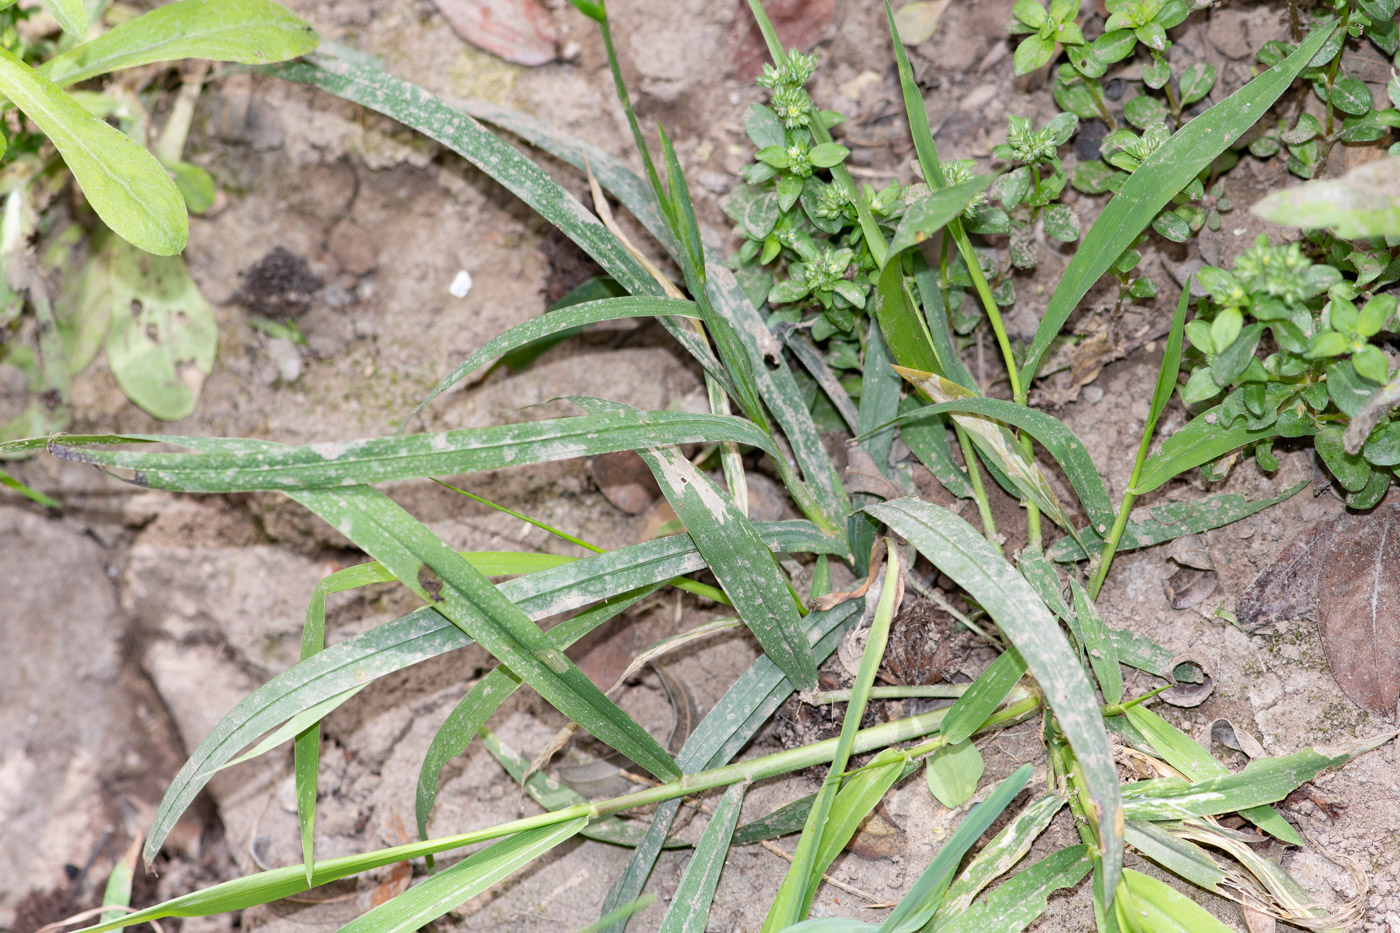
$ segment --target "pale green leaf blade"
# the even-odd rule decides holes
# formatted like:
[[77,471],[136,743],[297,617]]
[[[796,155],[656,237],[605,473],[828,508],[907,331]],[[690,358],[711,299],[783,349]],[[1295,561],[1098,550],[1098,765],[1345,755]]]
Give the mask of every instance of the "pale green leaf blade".
[[[1161,544],[1189,534],[1199,533],[1226,525],[1254,514],[1291,497],[1307,486],[1308,482],[1304,481],[1286,489],[1277,497],[1259,500],[1249,500],[1237,493],[1223,493],[1197,500],[1164,503],[1147,510],[1143,518],[1130,520],[1126,524],[1117,551],[1121,552]],[[1047,550],[1047,556],[1056,562],[1065,563],[1088,559],[1086,553],[1074,539],[1066,537],[1056,542]],[[1090,528],[1083,528],[1080,533],[1084,543],[1092,552],[1097,553],[1103,539]]]
[[1142,855],[1197,886],[1209,891],[1220,893],[1227,874],[1215,857],[1203,848],[1168,831],[1170,824],[1131,820],[1125,825],[1125,841]]
[[[486,721],[520,686],[522,680],[507,668],[498,665],[471,688],[434,734],[420,768],[415,799],[417,827],[421,839],[428,839],[428,821],[435,803],[442,771],[449,761],[463,753],[485,725]],[[552,628],[548,633],[551,640],[561,650],[654,592],[660,584],[652,583],[622,596],[611,599]],[[584,831],[587,835],[597,828],[595,823]]]
[[710,908],[740,812],[745,788],[745,784],[735,784],[726,791],[717,805],[674,894],[660,927],[660,933],[704,933]]
[[1082,298],[1179,191],[1264,116],[1335,30],[1335,21],[1328,20],[1315,27],[1313,34],[1283,61],[1191,121],[1163,144],[1131,174],[1117,194],[1112,198],[1081,243],[1052,296],[1021,369],[1020,384],[1028,387],[1035,377],[1042,358]]
[[979,893],[1023,858],[1040,835],[1066,803],[1065,798],[1055,794],[1048,794],[1031,803],[985,846],[949,886],[942,905],[936,914],[935,929],[940,929],[954,918],[968,910]]
[[679,411],[648,412],[621,408],[596,414],[457,431],[209,453],[149,453],[79,447],[64,439],[51,445],[51,452],[67,459],[137,472],[143,485],[174,491],[227,492],[331,487],[391,482],[427,476],[457,474],[682,443],[732,441],[776,453],[772,439],[744,418]]
[[1042,689],[1081,765],[1098,813],[1106,889],[1113,890],[1121,867],[1123,813],[1116,768],[1094,692],[1054,617],[1024,579],[965,521],[946,509],[913,499],[900,499],[866,509],[912,543],[926,558],[966,590],[985,609],[1016,648]]
[[1235,933],[1230,928],[1190,898],[1161,881],[1133,870],[1125,870],[1117,906],[1120,916],[1134,915],[1139,926],[1131,929],[1140,929],[1154,933]]
[[590,210],[524,155],[430,92],[359,61],[313,54],[304,60],[275,67],[270,72],[284,78],[317,87],[329,93],[372,109],[450,148],[507,189],[548,222],[560,229],[633,295],[661,295],[660,286]]
[[946,745],[929,756],[925,765],[925,779],[931,794],[946,808],[955,809],[967,802],[975,793],[985,769],[985,764],[976,746],[969,739],[952,745]]
[[948,711],[940,731],[949,743],[956,744],[967,740],[995,711],[1026,671],[1026,666],[1018,651],[1013,647],[1002,653],[967,689]]
[[587,822],[587,817],[518,833],[501,840],[412,887],[398,896],[359,916],[341,928],[339,933],[413,933],[530,863],[583,829]]
[[1123,785],[1124,813],[1131,819],[1162,820],[1233,812],[1278,801],[1325,769],[1338,766],[1393,739],[1396,733],[1392,731],[1364,739],[1331,745],[1306,748],[1290,755],[1251,761],[1244,769],[1193,782],[1177,778],[1156,779]]
[[1198,415],[1168,438],[1144,463],[1136,484],[1131,491],[1135,495],[1142,495],[1159,487],[1183,472],[1210,462],[1255,441],[1273,437],[1299,437],[1315,433],[1316,428],[1311,418],[1300,414],[1290,407],[1283,410],[1276,421],[1268,427],[1252,430],[1247,425],[1247,419],[1238,419],[1230,427],[1219,425],[1219,406]]
[[188,233],[188,215],[179,189],[156,158],[119,130],[92,116],[62,90],[6,49],[0,49],[0,89],[53,143],[99,217],[117,234],[137,247],[158,255],[175,255],[185,247]]
[[893,262],[903,251],[923,242],[960,215],[965,208],[989,186],[993,176],[976,176],[970,180],[954,186],[939,188],[908,206],[895,232],[886,262]]
[[997,819],[1030,779],[1032,769],[1030,765],[1023,765],[1006,778],[986,799],[970,811],[918,879],[880,926],[879,933],[905,933],[922,928],[934,914],[942,903],[953,875],[967,852]]
[[1049,895],[1056,891],[1076,885],[1089,874],[1093,864],[1086,845],[1077,845],[1060,850],[1022,871],[990,893],[986,899],[945,922],[935,922],[934,933],[1020,933],[1046,910]]
[[1083,644],[1107,705],[1116,705],[1123,700],[1122,675],[1116,650],[1109,636],[1106,624],[1087,592],[1077,579],[1071,577],[1070,585],[1074,601],[1074,608],[1082,635]]
[[88,19],[87,10],[83,0],[41,0],[42,7],[57,21],[64,32],[75,37],[80,41],[85,38],[88,27]]
[[[1172,726],[1155,713],[1139,704],[1128,708],[1125,713],[1128,720],[1151,743],[1153,752],[1190,779],[1224,775],[1230,773],[1210,752],[1184,733]],[[1288,844],[1302,846],[1304,842],[1295,829],[1272,807],[1268,805],[1243,809],[1239,814]]]
[[384,564],[408,588],[458,625],[550,702],[596,738],[627,755],[662,781],[680,776],[674,762],[654,738],[610,700],[529,620],[521,609],[433,533],[386,496],[365,486],[342,489],[300,490],[289,495],[346,535],[350,540]]
[[747,519],[709,478],[672,447],[639,451],[681,521],[743,620],[769,657],[773,659],[793,683],[804,689],[816,686],[816,665],[801,625],[801,617],[780,567]]
[[[38,70],[61,88],[116,70],[148,64],[192,58],[248,64],[270,64],[313,52],[318,41],[315,31],[295,14],[271,0],[178,0],[121,23],[90,41],[77,45],[44,63]],[[75,4],[81,9],[82,0],[55,0]]]
[[[1106,534],[1113,524],[1114,511],[1103,485],[1100,475],[1083,443],[1064,423],[1050,415],[1007,400],[978,397],[949,401],[916,410],[900,417],[901,422],[942,414],[973,414],[1003,422],[1026,431],[1049,452],[1062,469],[1079,499],[1094,528],[1101,528],[1100,534]],[[919,380],[914,374],[904,373],[906,377],[922,388],[927,380]]]
[[676,317],[699,318],[699,313],[693,302],[646,296],[633,296],[588,302],[556,310],[511,328],[493,338],[452,370],[418,405],[415,414],[435,398],[472,373],[487,362],[533,342],[575,328],[606,321],[643,317]]

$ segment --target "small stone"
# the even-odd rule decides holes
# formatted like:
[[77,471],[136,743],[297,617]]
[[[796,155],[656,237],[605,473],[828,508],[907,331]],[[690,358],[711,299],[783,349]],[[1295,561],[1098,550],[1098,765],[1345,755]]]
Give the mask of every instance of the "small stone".
[[593,477],[604,497],[616,507],[629,514],[636,515],[646,510],[659,495],[659,490],[649,469],[639,455],[629,450],[596,456],[591,460],[591,468]]
[[982,110],[996,98],[1000,89],[994,84],[984,84],[975,88],[966,95],[959,105],[959,109],[966,112],[977,112]]
[[1083,398],[1089,403],[1097,405],[1101,402],[1104,396],[1104,390],[1097,386],[1092,385],[1085,387],[1082,391]]
[[473,283],[473,279],[470,273],[466,269],[461,269],[456,275],[449,286],[449,293],[452,297],[459,298],[465,298],[472,288]]
[[369,233],[358,225],[348,220],[342,220],[331,232],[328,243],[330,253],[342,270],[356,277],[367,275],[377,269],[377,251]]
[[300,350],[292,341],[282,338],[273,338],[268,341],[267,350],[268,357],[276,364],[278,379],[286,384],[294,382],[302,375],[303,365]]

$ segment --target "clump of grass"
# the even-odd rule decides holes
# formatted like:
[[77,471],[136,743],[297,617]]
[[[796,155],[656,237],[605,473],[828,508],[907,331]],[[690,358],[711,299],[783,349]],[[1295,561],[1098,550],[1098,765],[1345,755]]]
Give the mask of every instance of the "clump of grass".
[[[116,472],[148,487],[185,492],[280,491],[331,524],[373,559],[318,584],[308,610],[301,661],[251,694],[222,720],[177,775],[155,818],[144,853],[150,860],[211,774],[251,746],[254,755],[293,739],[304,864],[253,874],[88,928],[93,933],[167,916],[192,916],[251,907],[375,867],[491,843],[348,924],[345,930],[396,933],[420,928],[575,835],[634,848],[593,929],[619,929],[644,902],[644,886],[685,796],[723,790],[660,926],[665,931],[702,930],[729,847],[801,830],[792,865],[763,930],[1021,930],[1041,914],[1051,893],[1089,880],[1100,931],[1226,930],[1178,889],[1122,866],[1126,845],[1190,884],[1315,929],[1345,925],[1361,907],[1325,908],[1216,821],[1235,813],[1287,845],[1303,841],[1272,805],[1319,772],[1389,740],[1394,733],[1252,762],[1235,773],[1149,708],[1158,692],[1190,674],[1149,638],[1112,627],[1094,604],[1117,552],[1227,523],[1263,506],[1232,499],[1191,503],[1171,515],[1132,516],[1135,497],[1261,437],[1200,418],[1149,454],[1158,421],[1176,389],[1188,332],[1189,294],[1180,296],[1125,498],[1115,510],[1082,443],[1062,421],[1026,405],[1042,360],[1080,300],[1103,275],[1120,273],[1124,252],[1343,35],[1336,20],[1324,20],[1270,69],[1142,152],[1061,277],[1032,344],[1013,349],[971,236],[968,212],[990,182],[940,160],[892,15],[888,21],[912,138],[928,191],[912,197],[892,231],[834,160],[829,185],[855,209],[871,315],[861,320],[860,403],[841,399],[817,352],[801,360],[850,417],[860,452],[885,476],[891,495],[846,491],[818,438],[812,413],[788,359],[769,349],[763,309],[702,243],[679,158],[659,127],[660,158],[654,161],[626,96],[603,3],[572,0],[600,28],[645,172],[639,176],[605,154],[518,115],[470,105],[457,109],[357,58],[328,52],[269,70],[379,111],[455,150],[571,237],[627,294],[574,304],[504,333],[455,368],[427,401],[497,356],[592,323],[624,317],[656,317],[705,371],[712,412],[645,411],[593,397],[573,399],[582,414],[522,424],[291,447],[246,439],[140,436],[62,437],[9,444],[6,453],[40,450]],[[554,528],[585,555],[456,553],[377,485],[627,450],[640,452],[687,533],[606,552]],[[420,771],[416,807],[420,842],[320,861],[313,850],[320,720],[374,679],[476,641],[500,662],[443,722]],[[571,643],[666,585],[730,605],[763,651],[673,755],[584,676],[563,652]],[[943,801],[959,807],[975,792],[984,768],[972,738],[1033,716],[1044,726],[1046,786],[972,859],[964,857],[1031,780],[1029,765],[1004,780],[973,808],[881,924],[808,916],[828,866],[891,787],[921,771]],[[860,730],[907,571],[895,535],[955,583],[1001,654],[948,708]],[[489,732],[489,716],[516,688],[527,687],[652,776],[655,784],[620,797],[586,801],[535,774]],[[442,765],[478,737],[543,807],[541,812],[493,827],[429,839],[428,827]],[[839,738],[748,759],[735,757],[786,698],[816,685],[817,667],[856,624],[870,626]],[[1012,399],[984,397],[959,358],[950,312],[956,287],[946,256],[955,249],[1005,360]],[[327,595],[390,579],[407,586],[424,606],[328,648],[323,645]],[[808,61],[781,47],[759,4],[750,3],[769,45],[775,104],[799,115],[809,162],[836,155],[827,115],[803,97]],[[976,500],[983,527],[900,490],[886,467],[896,430],[954,495]],[[746,786],[815,765],[828,767],[821,789],[758,824],[738,825]],[[803,520],[768,524],[748,519],[742,447],[767,454]],[[483,123],[492,124],[589,174],[602,220]],[[1025,503],[1029,544],[1012,562],[1000,551],[986,493],[994,481]],[[672,283],[610,224],[604,191],[634,215],[682,274]],[[1016,11],[1041,39],[1016,61],[1053,57],[1056,42],[1076,44],[1067,17],[1077,5],[1056,0],[1039,26],[1027,0]],[[1068,808],[1081,840],[1010,875],[1058,812]],[[1154,49],[1168,2],[1133,6],[1134,35]],[[678,452],[687,443],[718,445],[723,483]],[[867,579],[855,593],[829,594],[830,562],[844,561]],[[1078,501],[1061,503],[1035,458],[1053,458]],[[775,553],[812,562],[811,586],[801,593]],[[1120,776],[1109,734],[1152,776]],[[1163,681],[1161,688],[1130,696],[1123,665]],[[792,210],[791,158],[768,178]],[[948,247],[935,270],[918,245],[941,232]],[[614,817],[645,805],[658,805],[645,831]],[[1035,168],[1045,154],[1023,146],[1008,155]],[[856,297],[833,285],[824,314]],[[176,444],[181,453],[140,450],[153,440]],[[1067,598],[1053,559],[1069,565]],[[575,613],[546,633],[538,620]],[[691,578],[704,569],[717,587]]]

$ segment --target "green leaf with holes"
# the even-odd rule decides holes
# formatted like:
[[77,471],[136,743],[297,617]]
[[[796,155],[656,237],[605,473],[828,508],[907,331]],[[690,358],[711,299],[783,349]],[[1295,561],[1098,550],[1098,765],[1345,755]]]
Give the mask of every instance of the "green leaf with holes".
[[152,256],[113,236],[95,260],[106,267],[107,299],[111,323],[106,342],[108,361],[119,386],[133,402],[158,419],[175,421],[193,412],[204,380],[214,363],[219,333],[210,308],[180,257]]

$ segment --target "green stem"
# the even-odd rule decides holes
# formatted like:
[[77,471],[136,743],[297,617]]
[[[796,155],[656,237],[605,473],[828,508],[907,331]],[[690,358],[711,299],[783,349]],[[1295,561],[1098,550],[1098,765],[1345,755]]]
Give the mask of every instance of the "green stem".
[[[1112,528],[1108,537],[1105,541],[1099,557],[1099,565],[1091,582],[1088,591],[1091,600],[1096,600],[1100,592],[1127,523],[1135,498],[1133,492],[1126,492],[1121,503]],[[1135,468],[1130,488],[1137,477],[1137,468]]]
[[984,535],[998,553],[1002,553],[1000,544],[997,538],[995,522],[982,478],[980,465],[970,440],[964,429],[954,421],[953,426],[961,448],[981,521]]
[[[906,685],[876,686],[871,688],[868,695],[870,699],[881,700],[888,700],[918,698],[954,698],[962,696],[968,684],[934,684],[932,685]],[[815,705],[849,702],[854,691],[851,689],[818,692],[809,701]]]
[[1110,133],[1116,130],[1116,122],[1113,118],[1107,104],[1102,88],[1096,79],[1081,76],[1084,81],[1095,104],[1107,126]]

